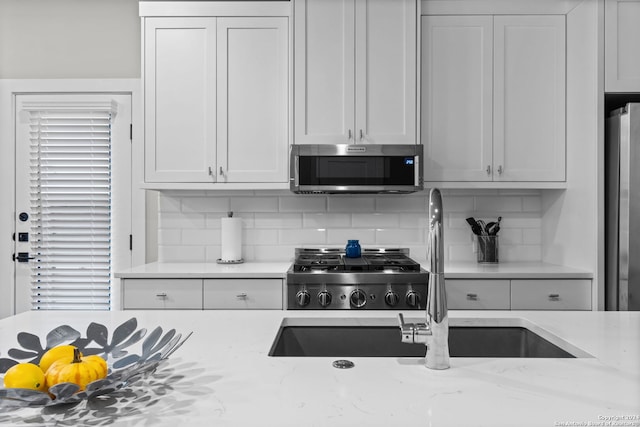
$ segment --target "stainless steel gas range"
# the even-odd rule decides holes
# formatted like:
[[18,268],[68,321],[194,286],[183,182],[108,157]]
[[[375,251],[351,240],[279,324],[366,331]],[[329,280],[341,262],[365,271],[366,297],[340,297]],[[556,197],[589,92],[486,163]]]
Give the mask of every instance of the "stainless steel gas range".
[[287,273],[287,309],[294,310],[324,309],[335,310],[355,309],[386,310],[390,309],[401,310],[424,309],[427,295],[428,272],[408,256],[410,251],[406,248],[380,249],[362,249],[362,255],[357,258],[347,258],[343,249],[326,248],[318,249],[296,248],[295,253],[295,261]]

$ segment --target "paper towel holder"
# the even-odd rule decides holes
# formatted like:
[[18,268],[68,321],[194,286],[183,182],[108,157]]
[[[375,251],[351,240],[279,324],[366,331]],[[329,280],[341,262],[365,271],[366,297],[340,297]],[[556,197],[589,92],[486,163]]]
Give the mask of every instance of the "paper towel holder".
[[[241,258],[237,260],[224,260],[220,258],[219,257],[216,261],[216,263],[221,264],[239,264],[244,263],[244,260],[245,259]],[[233,217],[233,213],[234,212],[230,211],[227,213],[227,217],[229,218]]]

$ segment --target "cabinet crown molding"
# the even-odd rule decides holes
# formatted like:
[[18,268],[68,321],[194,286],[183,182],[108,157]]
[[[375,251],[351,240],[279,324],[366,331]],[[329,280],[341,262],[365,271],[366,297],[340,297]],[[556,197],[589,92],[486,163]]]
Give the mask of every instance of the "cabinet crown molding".
[[543,15],[548,14],[565,15],[585,0],[537,0],[535,1],[527,0],[421,0],[421,15],[455,15],[459,14],[472,15],[496,15],[507,14],[511,15],[524,14],[538,14]]
[[139,17],[186,17],[209,16],[223,17],[228,16],[291,16],[291,1],[139,1]]

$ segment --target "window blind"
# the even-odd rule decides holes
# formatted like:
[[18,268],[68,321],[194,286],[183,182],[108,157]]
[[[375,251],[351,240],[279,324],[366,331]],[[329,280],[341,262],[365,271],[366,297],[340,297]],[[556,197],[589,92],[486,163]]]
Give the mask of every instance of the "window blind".
[[30,128],[30,161],[31,255],[31,292],[33,309],[58,310],[110,310],[111,242],[111,127],[112,113],[108,111],[63,111],[54,110],[33,110],[29,112]]

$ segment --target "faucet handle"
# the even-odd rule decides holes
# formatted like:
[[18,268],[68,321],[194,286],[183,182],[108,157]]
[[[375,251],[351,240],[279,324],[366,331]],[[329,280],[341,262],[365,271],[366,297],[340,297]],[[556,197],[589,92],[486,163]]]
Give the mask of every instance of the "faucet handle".
[[428,327],[425,323],[405,323],[404,318],[402,313],[398,313],[398,319],[402,337],[402,343],[426,343],[426,336],[431,335],[431,332]]

